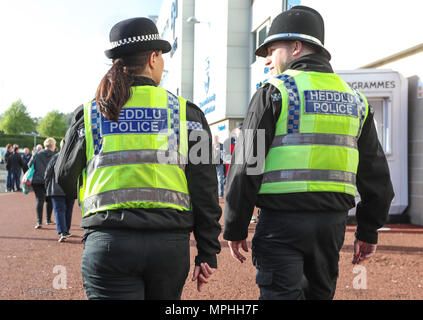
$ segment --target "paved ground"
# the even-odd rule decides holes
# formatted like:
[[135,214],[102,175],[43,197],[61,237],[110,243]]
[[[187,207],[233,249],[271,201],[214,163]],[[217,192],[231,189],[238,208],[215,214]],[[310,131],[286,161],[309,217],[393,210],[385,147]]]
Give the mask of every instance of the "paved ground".
[[[81,241],[83,231],[79,228],[80,218],[80,209],[75,205],[71,232],[74,236],[65,243],[57,243],[58,236],[54,225],[45,226],[41,229],[35,230],[35,197],[33,193],[26,195],[19,193],[2,193],[0,197],[0,271],[0,299],[25,300],[75,300],[86,299],[82,286],[80,265],[83,248]],[[360,269],[354,269],[351,263],[354,226],[348,226],[344,246],[341,252],[340,265],[340,273],[335,300],[374,299],[423,299],[423,227],[408,225],[388,225],[392,230],[380,232],[380,241],[377,254]],[[195,286],[190,280],[192,268],[183,295],[183,299],[196,300],[232,300],[257,299],[259,294],[255,282],[255,270],[251,263],[251,250],[248,254],[248,260],[243,265],[232,259],[225,241],[222,240],[222,251],[218,258],[219,267],[211,281],[201,293],[197,293]],[[191,243],[191,253],[192,261],[196,252],[194,239]],[[251,223],[248,241],[250,242],[256,225]],[[4,192],[4,184],[0,184],[0,189]]]

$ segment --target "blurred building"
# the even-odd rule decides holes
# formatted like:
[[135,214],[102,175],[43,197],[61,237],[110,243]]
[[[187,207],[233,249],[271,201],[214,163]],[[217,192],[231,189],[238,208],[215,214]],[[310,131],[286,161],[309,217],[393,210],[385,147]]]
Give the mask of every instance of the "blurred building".
[[165,69],[162,83],[163,87],[192,101],[203,110],[209,123],[213,135],[219,135],[222,141],[228,137],[233,129],[237,127],[243,120],[246,114],[250,99],[257,87],[265,78],[264,59],[255,57],[255,50],[264,40],[272,19],[288,7],[300,1],[272,0],[221,0],[217,1],[199,0],[164,0],[157,22],[158,29],[164,39],[168,40],[172,46],[172,51],[165,56]]
[[379,59],[363,66],[360,68],[387,68],[399,71],[403,76],[407,77],[408,83],[408,167],[409,182],[408,186],[409,196],[409,207],[407,213],[410,218],[410,222],[416,224],[423,225],[423,131],[423,127],[421,121],[423,118],[423,83],[421,79],[423,75],[423,42],[411,47],[410,47],[388,56],[383,56]]

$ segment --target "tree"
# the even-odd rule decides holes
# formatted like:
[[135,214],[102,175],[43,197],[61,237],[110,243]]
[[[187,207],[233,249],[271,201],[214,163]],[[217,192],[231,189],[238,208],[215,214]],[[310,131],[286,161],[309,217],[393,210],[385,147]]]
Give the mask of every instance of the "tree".
[[20,99],[11,105],[11,107],[4,112],[1,118],[0,123],[0,130],[4,131],[7,134],[12,134],[29,133],[35,131],[35,125],[33,120],[30,116],[25,105],[24,105]]
[[64,114],[64,118],[67,124],[67,127],[70,127],[74,113],[72,112],[70,113],[68,113]]
[[43,136],[48,137],[64,137],[68,126],[65,118],[63,114],[56,110],[52,110],[54,111],[48,112],[46,116],[38,121],[37,132]]

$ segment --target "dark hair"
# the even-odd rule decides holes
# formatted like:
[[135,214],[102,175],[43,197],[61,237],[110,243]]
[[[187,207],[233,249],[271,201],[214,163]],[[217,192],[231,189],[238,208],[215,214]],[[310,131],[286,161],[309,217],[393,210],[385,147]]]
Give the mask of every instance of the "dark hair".
[[[95,99],[99,112],[102,113],[105,118],[112,121],[118,121],[120,112],[122,108],[131,96],[131,87],[134,81],[134,76],[143,72],[153,51],[145,51],[115,59],[112,66],[103,78],[98,86]],[[154,51],[158,56],[158,51]]]
[[19,147],[15,147],[14,150],[15,154],[18,150],[19,152]]

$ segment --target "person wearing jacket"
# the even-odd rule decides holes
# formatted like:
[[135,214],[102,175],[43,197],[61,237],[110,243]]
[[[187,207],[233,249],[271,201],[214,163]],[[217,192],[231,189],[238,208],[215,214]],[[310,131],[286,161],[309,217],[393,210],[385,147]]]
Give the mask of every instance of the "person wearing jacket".
[[310,7],[297,6],[278,15],[273,21],[266,39],[255,54],[264,57],[272,76],[253,96],[242,130],[242,139],[237,143],[229,172],[224,218],[224,237],[228,242],[232,256],[242,262],[247,258],[239,250],[248,251],[247,243],[248,225],[255,206],[262,208],[252,243],[252,259],[257,270],[256,281],[260,289],[260,299],[332,299],[336,289],[339,255],[344,240],[348,211],[355,206],[356,189],[361,199],[356,208],[357,227],[352,263],[360,263],[375,254],[378,238],[378,230],[386,220],[394,194],[387,161],[378,139],[373,119],[373,111],[362,94],[354,90],[333,71],[329,62],[330,54],[324,46],[324,23],[319,13]]
[[226,177],[225,172],[225,165],[223,161],[223,144],[219,142],[219,136],[216,135],[214,138],[214,144],[212,145],[213,151],[213,163],[216,164],[216,168],[218,181],[218,186],[219,198],[223,198],[225,181]]
[[24,154],[22,154],[22,159],[25,165],[24,174],[28,169],[28,164],[32,156],[33,155],[29,152],[29,148],[25,147],[27,148],[24,148]]
[[11,144],[7,144],[6,147],[6,151],[4,157],[4,161],[5,159],[7,173],[6,180],[6,192],[10,192],[13,191],[12,182],[12,171],[10,170],[10,166],[8,162],[9,157],[13,154],[13,147]]
[[[196,281],[199,292],[217,267],[217,254],[221,251],[219,242],[221,209],[218,202],[216,169],[211,160],[212,143],[210,130],[203,112],[194,104],[159,87],[164,65],[162,54],[169,52],[172,48],[167,41],[161,40],[156,25],[148,18],[134,18],[119,22],[111,29],[110,38],[112,49],[106,51],[106,56],[113,60],[113,65],[99,85],[95,99],[76,110],[55,167],[57,181],[68,196],[77,196],[83,213],[81,227],[85,229],[84,238],[85,242],[81,265],[84,288],[88,299],[180,299],[189,270],[190,250],[190,232],[193,231],[198,252],[196,257],[192,281]],[[195,156],[204,157],[204,161],[192,161],[191,153]],[[202,148],[190,153],[197,142]]]
[[26,166],[19,152],[19,147],[15,147],[12,154],[8,157],[8,162],[10,172],[11,170],[12,179],[11,177],[12,183],[12,189],[19,192],[23,189],[20,188],[20,182],[21,170],[26,170]]
[[[47,166],[44,177],[46,193],[46,197],[51,197],[56,222],[56,226],[57,232],[60,236],[58,242],[63,242],[72,235],[69,232],[71,225],[72,217],[72,213],[74,205],[75,200],[71,197],[67,197],[60,185],[56,183],[55,179],[54,166],[60,153],[55,153],[57,154],[53,155]],[[60,148],[63,149],[63,139],[60,144]]]
[[36,153],[31,159],[28,164],[28,168],[34,163],[34,173],[32,181],[32,186],[35,194],[36,200],[36,212],[37,222],[34,228],[38,229],[42,227],[42,222],[44,202],[46,203],[46,224],[53,224],[51,217],[53,209],[52,203],[50,197],[46,197],[46,193],[44,176],[48,164],[53,155],[55,154],[56,142],[54,138],[47,138],[44,142],[44,149]]

